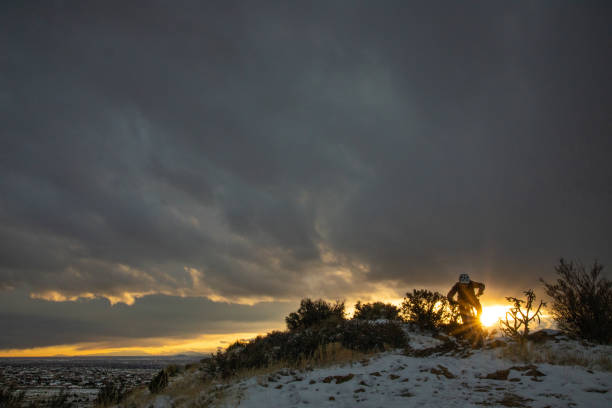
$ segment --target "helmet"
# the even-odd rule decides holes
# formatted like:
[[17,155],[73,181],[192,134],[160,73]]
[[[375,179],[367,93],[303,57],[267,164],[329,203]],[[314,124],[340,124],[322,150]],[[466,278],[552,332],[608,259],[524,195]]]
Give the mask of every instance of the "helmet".
[[467,284],[470,283],[470,278],[468,274],[461,274],[459,277],[459,282],[463,284]]

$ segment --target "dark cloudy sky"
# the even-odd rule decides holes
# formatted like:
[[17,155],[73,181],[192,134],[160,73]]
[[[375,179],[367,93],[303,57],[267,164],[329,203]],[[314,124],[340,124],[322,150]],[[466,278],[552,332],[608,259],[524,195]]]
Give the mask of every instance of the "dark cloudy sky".
[[364,2],[360,1],[273,2],[125,1],[14,1],[0,4],[0,349],[50,346],[103,340],[116,341],[264,330],[281,321],[302,296],[354,298],[399,297],[413,287],[448,288],[462,271],[487,284],[489,293],[499,296],[537,285],[538,276],[550,277],[559,256],[612,265],[612,8],[607,1]]

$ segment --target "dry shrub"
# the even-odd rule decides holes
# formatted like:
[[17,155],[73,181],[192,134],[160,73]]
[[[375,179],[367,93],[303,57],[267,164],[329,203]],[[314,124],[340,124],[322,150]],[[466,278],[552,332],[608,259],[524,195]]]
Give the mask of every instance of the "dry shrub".
[[529,324],[536,319],[540,324],[540,316],[543,314],[541,308],[546,305],[541,300],[538,307],[533,312],[533,303],[536,297],[535,293],[530,289],[523,292],[526,296],[526,300],[519,299],[514,297],[506,297],[507,301],[513,303],[513,307],[508,311],[506,313],[504,320],[500,319],[500,329],[505,335],[516,339],[521,338],[525,339],[529,334]]
[[499,349],[498,353],[499,357],[512,361],[524,363],[546,363],[554,365],[571,366],[579,366],[598,369],[605,371],[612,371],[612,361],[609,351],[603,350],[599,351],[591,350],[563,349],[556,348],[547,343],[541,344],[537,344],[530,341],[523,341],[519,342],[511,342],[505,347]]
[[445,296],[438,292],[433,292],[426,289],[414,289],[412,293],[407,293],[401,306],[402,314],[407,321],[415,324],[421,329],[436,330],[442,328],[455,320],[457,315]]
[[398,307],[389,303],[386,304],[382,302],[366,303],[362,304],[359,300],[355,305],[355,311],[353,319],[364,320],[377,320],[381,319],[392,320],[401,320],[399,315],[400,311]]
[[602,343],[612,343],[612,281],[606,279],[601,276],[603,266],[595,262],[588,273],[581,263],[567,262],[562,258],[559,265],[555,269],[559,277],[555,283],[548,283],[541,279],[546,288],[546,292],[553,300],[551,312],[559,328],[567,333],[581,337],[585,339]]
[[500,357],[513,361],[528,363],[534,362],[535,356],[534,349],[535,345],[531,342],[514,342],[507,344],[507,346],[499,349],[498,353]]
[[298,330],[305,329],[316,326],[334,324],[345,320],[345,305],[343,301],[337,301],[333,304],[320,299],[314,301],[309,298],[301,299],[300,307],[297,312],[292,312],[285,318],[288,330]]
[[340,328],[339,337],[342,344],[345,348],[363,352],[378,351],[382,351],[388,348],[401,348],[406,346],[407,342],[407,338],[399,322],[388,321],[384,323],[379,323],[368,321],[355,320],[345,322]]
[[[231,378],[215,378],[208,376],[202,377],[202,372],[198,370],[192,370],[183,374],[165,388],[163,394],[171,397],[173,401],[173,406],[180,407],[238,406],[241,398],[240,390],[229,386],[238,380],[246,378],[256,378],[256,382],[261,386],[266,386],[274,384],[270,378],[289,375],[300,376],[300,372],[310,370],[316,367],[325,367],[340,364],[353,364],[353,362],[362,361],[370,357],[373,353],[364,353],[346,348],[339,342],[334,342],[318,348],[309,358],[298,361],[279,361],[264,367],[238,369]],[[122,402],[121,406],[130,407],[149,406],[155,396],[145,392],[140,389],[134,391]]]
[[160,370],[156,376],[152,379],[148,386],[150,393],[155,394],[161,392],[168,384],[168,373],[164,370]]
[[344,302],[338,302],[333,304],[320,300],[303,299],[298,311],[287,316],[288,331],[274,331],[247,341],[237,341],[224,350],[220,350],[210,357],[202,360],[203,369],[208,376],[225,379],[234,376],[240,370],[268,367],[282,361],[297,364],[304,360],[312,359],[319,350],[324,349],[329,345],[338,342],[348,349],[363,352],[384,350],[387,346],[399,348],[404,346],[408,340],[398,321],[375,322],[344,319]]
[[117,404],[122,401],[127,391],[124,384],[117,384],[110,382],[108,382],[100,389],[95,401],[95,405],[100,407],[104,407],[113,405]]
[[406,336],[399,322],[374,322],[357,320],[341,321],[335,325],[319,325],[305,329],[281,332],[275,331],[263,336],[259,336],[248,341],[239,341],[232,344],[225,350],[221,350],[212,356],[202,361],[205,372],[211,377],[228,378],[234,376],[239,371],[245,369],[256,369],[273,365],[281,361],[295,365],[305,360],[313,359],[320,350],[325,350],[330,344],[340,343],[344,348],[361,352],[380,351],[384,350],[388,347],[399,348],[404,347],[407,342]]
[[165,371],[166,371],[169,377],[174,377],[180,373],[181,373],[183,369],[184,368],[179,365],[175,364],[170,364],[165,367]]

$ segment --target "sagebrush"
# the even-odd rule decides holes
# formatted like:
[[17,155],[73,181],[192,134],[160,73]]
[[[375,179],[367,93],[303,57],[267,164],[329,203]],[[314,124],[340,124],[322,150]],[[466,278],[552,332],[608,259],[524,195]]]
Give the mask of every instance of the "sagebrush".
[[301,301],[299,311],[291,313],[285,318],[288,329],[293,330],[303,329],[324,324],[333,324],[341,322],[345,320],[345,305],[343,301],[337,301],[333,304],[321,299],[314,300],[307,298]]
[[414,289],[412,293],[407,293],[401,308],[404,318],[409,322],[416,324],[419,328],[433,330],[440,329],[457,319],[456,313],[446,297],[439,292],[435,292],[425,289]]
[[355,311],[352,319],[365,320],[376,320],[380,319],[393,320],[401,320],[399,315],[400,311],[398,307],[392,304],[380,302],[368,303],[362,303],[359,300],[355,305]]
[[95,401],[96,406],[104,407],[113,405],[117,404],[122,401],[126,394],[127,390],[124,384],[116,384],[112,382],[108,382],[100,389]]
[[287,316],[288,331],[276,331],[245,341],[237,341],[224,350],[220,350],[212,356],[201,361],[204,370],[207,376],[218,378],[228,378],[245,369],[255,369],[272,366],[280,362],[295,364],[301,361],[312,360],[316,354],[324,353],[328,345],[339,344],[346,349],[360,352],[381,351],[387,348],[401,348],[407,344],[407,338],[399,321],[374,322],[357,319],[348,321],[344,317],[344,302],[329,303],[322,300],[313,301],[309,299],[303,299],[298,311]]
[[318,326],[300,330],[288,331],[274,331],[247,341],[237,341],[224,350],[219,351],[211,357],[202,360],[203,369],[209,377],[228,378],[245,369],[254,369],[272,366],[279,362],[286,362],[290,364],[295,364],[305,360],[312,360],[317,353],[324,352],[327,346],[331,344],[340,344],[347,349],[361,352],[380,351],[390,348],[401,348],[407,344],[407,339],[399,322],[387,322],[381,323],[356,320],[348,320],[332,326]]
[[561,259],[559,265],[555,267],[558,277],[555,283],[549,283],[541,279],[546,289],[546,294],[552,298],[552,303],[550,309],[551,313],[559,328],[568,333],[589,340],[602,343],[612,343],[612,281],[600,276],[604,266],[595,261],[588,272],[581,263],[569,262]]
[[159,393],[161,391],[168,385],[168,373],[162,369],[158,373],[151,381],[148,386],[149,391],[153,394]]

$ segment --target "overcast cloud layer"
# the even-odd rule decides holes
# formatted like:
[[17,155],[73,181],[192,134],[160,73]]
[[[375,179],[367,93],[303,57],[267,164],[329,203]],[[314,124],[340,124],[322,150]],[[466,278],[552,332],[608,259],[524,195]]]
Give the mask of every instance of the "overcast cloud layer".
[[[221,300],[242,303],[299,299],[304,296],[344,297],[389,287],[399,293],[414,286],[450,285],[457,274],[466,271],[493,287],[536,286],[538,276],[549,276],[559,256],[611,264],[612,196],[612,60],[611,8],[608,2],[426,2],[277,2],[148,2],[8,1],[0,9],[0,290],[15,290],[0,319],[0,326],[12,328],[0,337],[0,346],[57,344],[117,333],[99,328],[74,330],[82,334],[35,341],[17,322],[51,319],[52,315],[23,314],[26,292],[43,299],[105,298],[128,303],[146,295],[141,304],[171,302],[176,313],[197,306],[241,323]],[[102,321],[112,312],[96,314],[70,301],[54,316]],[[248,308],[261,322],[277,318],[278,310],[266,303]],[[203,333],[212,328],[189,316],[181,333]],[[167,335],[170,329],[149,327],[142,336]],[[102,305],[90,300],[92,310]]]

